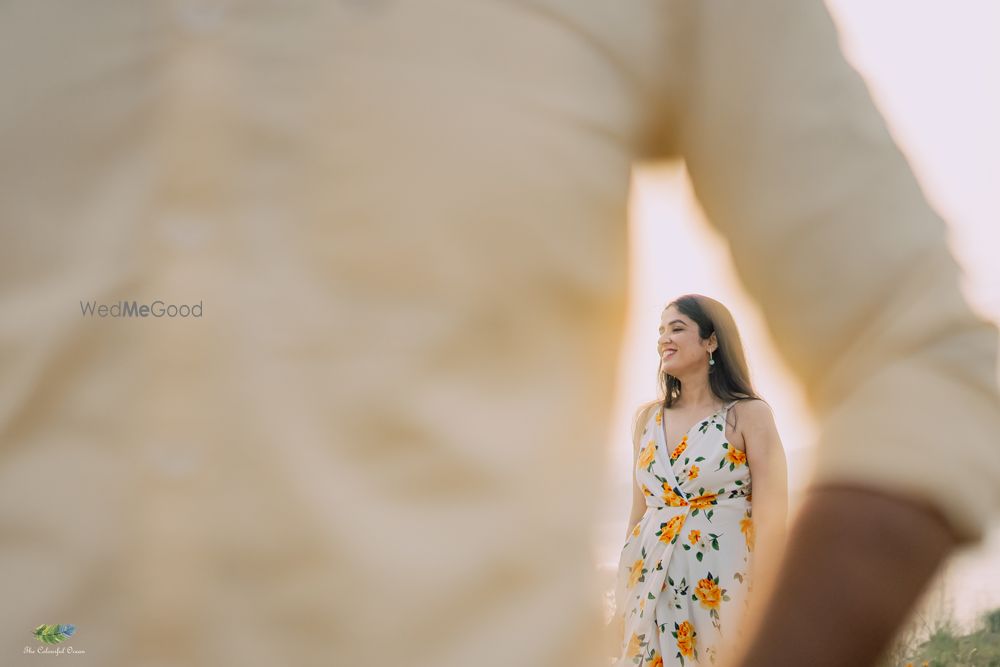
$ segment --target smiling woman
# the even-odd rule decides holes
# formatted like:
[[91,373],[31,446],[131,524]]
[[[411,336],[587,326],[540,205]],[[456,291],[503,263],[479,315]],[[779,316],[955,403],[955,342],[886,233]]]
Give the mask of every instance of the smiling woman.
[[[659,398],[651,404],[662,403],[666,409],[690,407],[735,398],[760,398],[752,387],[741,338],[732,315],[726,307],[716,300],[703,295],[690,294],[679,297],[668,304],[662,314],[657,345],[661,363],[657,376]],[[682,377],[690,381],[682,400]],[[698,380],[706,380],[711,393],[706,392]],[[692,373],[698,369],[703,370],[706,375]]]
[[[773,558],[770,549],[778,545],[784,530],[787,489],[784,455],[768,406],[752,389],[738,331],[730,313],[720,302],[702,295],[688,294],[669,303],[662,313],[658,344],[661,360],[658,376],[659,398],[638,408],[634,429],[633,506],[616,576],[614,629],[617,634],[617,666],[636,663],[684,664],[685,660],[715,661],[743,631],[753,583],[759,575],[758,534],[767,535],[765,562]],[[754,510],[753,494],[764,501],[763,522]],[[742,429],[728,419],[730,413],[744,413]]]

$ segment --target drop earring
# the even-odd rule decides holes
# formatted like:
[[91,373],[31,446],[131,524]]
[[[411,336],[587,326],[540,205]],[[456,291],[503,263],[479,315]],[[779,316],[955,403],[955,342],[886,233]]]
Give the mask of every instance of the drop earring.
[[709,353],[710,357],[709,361],[709,365],[714,365],[715,363],[713,358],[712,357],[712,352],[710,351]]

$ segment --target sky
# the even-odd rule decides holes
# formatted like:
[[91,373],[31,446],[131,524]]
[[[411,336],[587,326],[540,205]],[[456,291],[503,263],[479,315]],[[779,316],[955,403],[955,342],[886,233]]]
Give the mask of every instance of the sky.
[[[947,3],[909,0],[828,0],[827,4],[837,24],[846,56],[860,72],[929,200],[950,226],[952,250],[966,271],[965,295],[978,313],[1000,324],[1000,192],[1000,99],[1000,43],[994,36],[1000,21],[1000,3],[965,0]],[[742,288],[729,261],[726,242],[705,224],[681,166],[664,163],[636,165],[630,201],[630,280],[629,311],[620,358],[616,405],[608,437],[608,490],[594,544],[594,558],[606,577],[612,576],[623,541],[631,502],[631,419],[638,404],[655,397],[657,330],[662,307],[674,296],[690,292],[706,294],[728,305],[741,331],[755,388],[772,405],[789,466],[790,509],[794,512],[807,479],[816,432],[795,379],[788,373],[770,340],[759,311]],[[928,590],[923,603],[945,604],[960,625],[969,628],[980,612],[1000,605],[1000,516],[982,545],[959,552]],[[685,253],[671,253],[671,263],[663,262],[659,248],[683,246]]]

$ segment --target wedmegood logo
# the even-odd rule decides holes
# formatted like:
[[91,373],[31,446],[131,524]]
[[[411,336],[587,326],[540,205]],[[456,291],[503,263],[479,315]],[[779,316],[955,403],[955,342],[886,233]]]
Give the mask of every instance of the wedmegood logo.
[[128,318],[139,317],[143,318],[151,316],[158,318],[162,317],[201,318],[203,314],[203,301],[193,304],[180,304],[166,303],[161,300],[155,300],[150,303],[140,303],[136,301],[121,301],[111,304],[101,304],[95,301],[84,301],[80,300],[81,315],[85,317],[97,317]]

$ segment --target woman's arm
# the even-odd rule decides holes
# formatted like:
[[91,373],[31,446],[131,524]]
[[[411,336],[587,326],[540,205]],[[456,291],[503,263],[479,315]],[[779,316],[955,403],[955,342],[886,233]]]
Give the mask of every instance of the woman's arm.
[[785,454],[770,407],[764,401],[752,400],[738,404],[738,414],[751,473],[751,493],[752,513],[751,536],[753,547],[752,590],[766,589],[770,579],[774,574],[785,542],[787,522],[787,467]]
[[649,408],[641,411],[637,418],[633,433],[633,463],[629,473],[632,480],[633,495],[632,504],[626,533],[624,537],[626,541],[634,528],[646,510],[646,501],[644,495],[638,485],[634,472],[642,446],[642,434],[641,429],[649,415]]

